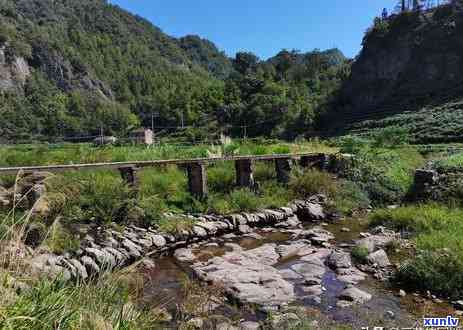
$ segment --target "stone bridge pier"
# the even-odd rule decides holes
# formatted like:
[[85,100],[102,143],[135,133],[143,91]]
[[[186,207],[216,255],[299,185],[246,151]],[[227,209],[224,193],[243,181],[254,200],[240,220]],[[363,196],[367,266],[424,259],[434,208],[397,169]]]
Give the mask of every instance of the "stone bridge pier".
[[197,198],[202,199],[206,198],[208,194],[207,177],[207,169],[206,164],[202,163],[192,163],[187,165],[188,181],[189,192]]
[[[208,160],[193,160],[190,162],[178,164],[181,168],[186,169],[188,178],[188,186],[189,192],[197,198],[202,199],[206,198],[208,194],[207,173]],[[257,189],[258,185],[254,177],[254,164],[257,159],[251,158],[239,158],[239,159],[230,160],[235,162],[236,182],[236,187],[248,188],[252,190]],[[279,156],[266,158],[262,160],[274,162],[276,175],[278,182],[286,184],[291,180],[291,173],[295,164],[295,157],[288,154],[288,157]],[[300,157],[300,165],[305,168],[315,168],[324,171],[330,170],[331,159],[330,155],[320,153],[318,154],[304,155]],[[118,169],[124,181],[132,188],[134,192],[138,192],[139,186],[138,171],[141,169],[135,165],[119,167]]]
[[294,161],[290,158],[283,158],[281,159],[276,159],[275,162],[275,167],[277,175],[277,178],[278,182],[288,184],[291,178],[291,170],[292,172]]
[[236,160],[235,162],[236,178],[236,185],[239,187],[250,188],[250,189],[254,188],[256,183],[255,182],[253,172],[254,168],[254,164],[253,160],[249,159],[245,159],[241,160]]

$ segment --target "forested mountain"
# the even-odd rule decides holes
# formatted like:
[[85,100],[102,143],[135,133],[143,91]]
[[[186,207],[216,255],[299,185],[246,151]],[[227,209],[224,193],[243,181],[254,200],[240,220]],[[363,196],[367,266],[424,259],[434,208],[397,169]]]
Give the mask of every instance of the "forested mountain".
[[245,133],[251,136],[295,137],[310,130],[318,111],[349,73],[349,63],[338,50],[300,54],[295,51],[283,51],[269,61],[261,61],[251,53],[241,53],[231,60],[211,42],[196,36],[188,36],[178,39],[168,36],[149,22],[103,0],[0,0],[0,139],[6,141],[43,138],[50,140],[94,134],[103,129],[106,134],[124,135],[128,130],[141,125],[149,125],[153,114],[159,115],[155,126],[171,127],[180,125],[181,121],[190,128],[182,132],[189,136],[210,136],[221,131],[238,136]]

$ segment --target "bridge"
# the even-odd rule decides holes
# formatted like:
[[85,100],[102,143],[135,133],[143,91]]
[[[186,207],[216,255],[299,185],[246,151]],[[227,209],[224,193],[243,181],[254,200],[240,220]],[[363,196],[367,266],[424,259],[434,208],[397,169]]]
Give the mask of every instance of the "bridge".
[[300,154],[286,154],[218,157],[207,158],[185,159],[158,160],[100,163],[76,164],[36,166],[10,167],[0,167],[0,175],[17,175],[19,174],[28,175],[39,172],[49,172],[54,173],[84,170],[113,169],[119,171],[124,181],[131,187],[136,190],[139,184],[137,172],[144,168],[171,165],[176,165],[187,169],[188,177],[188,183],[189,191],[195,196],[199,198],[205,197],[208,193],[207,178],[207,165],[218,162],[231,161],[235,162],[236,179],[236,183],[238,187],[254,188],[256,184],[253,176],[254,162],[259,161],[274,161],[278,182],[287,183],[290,177],[290,173],[295,162],[298,161],[302,167],[314,167],[320,169],[326,169],[331,159],[329,154],[317,153],[302,153]]

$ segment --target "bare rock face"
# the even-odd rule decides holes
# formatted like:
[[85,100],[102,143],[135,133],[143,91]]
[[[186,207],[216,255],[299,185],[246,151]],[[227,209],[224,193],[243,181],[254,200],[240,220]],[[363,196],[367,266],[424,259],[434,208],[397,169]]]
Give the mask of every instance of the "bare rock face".
[[27,79],[31,74],[30,68],[28,64],[24,58],[20,57],[16,57],[12,59],[8,59],[6,53],[6,45],[0,46],[0,91],[21,91],[25,84]]
[[56,51],[45,47],[38,47],[34,49],[34,60],[41,71],[45,73],[50,80],[54,81],[61,90],[68,91],[76,90],[77,89],[95,92],[104,99],[114,99],[113,91],[103,82],[91,76],[91,74],[84,68],[75,67],[70,61]]

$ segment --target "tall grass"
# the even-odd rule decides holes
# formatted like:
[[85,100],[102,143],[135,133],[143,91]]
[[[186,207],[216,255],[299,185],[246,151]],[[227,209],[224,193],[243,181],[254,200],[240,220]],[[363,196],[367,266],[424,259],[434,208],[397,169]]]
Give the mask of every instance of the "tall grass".
[[322,193],[332,197],[334,196],[337,190],[336,184],[330,174],[316,170],[312,170],[303,171],[300,169],[294,173],[294,175],[289,184],[290,189],[295,196],[304,198],[309,197],[315,194]]
[[[152,329],[159,328],[155,318],[152,313],[136,307],[137,296],[132,287],[125,279],[125,273],[107,274],[98,279],[94,279],[87,283],[65,283],[59,279],[50,281],[31,271],[30,263],[34,253],[25,244],[29,225],[33,222],[32,211],[18,213],[16,207],[22,203],[14,201],[12,209],[8,211],[0,218],[0,222],[3,229],[0,238],[0,329],[7,329]],[[72,243],[69,237],[61,237],[64,232],[60,225],[59,221],[55,221],[51,227],[50,232],[45,235],[44,243],[53,248],[58,242],[64,245]],[[27,193],[20,198],[27,198]],[[19,176],[16,182],[21,181]]]
[[435,162],[434,166],[437,170],[442,171],[454,171],[463,170],[463,153],[457,153],[459,154],[452,155],[448,157],[443,158]]
[[373,148],[367,144],[360,147],[356,155],[356,162],[354,167],[348,169],[346,175],[349,180],[357,183],[362,189],[368,193],[370,199],[377,205],[399,203],[406,197],[413,185],[414,170],[424,165],[424,159],[420,153],[413,147],[407,146],[393,149]]
[[[209,157],[217,154],[217,147],[208,144],[191,146],[185,146],[170,144],[162,144],[150,147],[140,146],[117,146],[95,147],[90,144],[62,144],[58,145],[29,145],[8,147],[0,145],[0,166],[23,166],[84,163],[136,161],[163,159],[183,159],[203,157]],[[294,143],[289,143],[274,141],[269,142],[262,140],[260,141],[236,141],[223,147],[220,155],[230,154],[245,155],[278,154],[309,152],[336,152],[337,149],[317,140]]]
[[452,209],[447,206],[436,204],[426,204],[424,205],[402,207],[394,210],[381,210],[374,212],[371,216],[372,225],[385,225],[395,230],[406,231],[412,234],[416,243],[417,253],[415,258],[407,261],[400,269],[398,275],[398,280],[413,288],[424,290],[428,290],[448,296],[459,297],[463,294],[463,240],[463,209]]
[[137,309],[130,299],[130,292],[118,279],[116,275],[108,276],[88,284],[67,284],[58,280],[54,281],[40,280],[29,290],[18,296],[14,301],[0,307],[0,328],[19,329],[103,329],[160,329],[154,316],[146,311]]
[[68,172],[53,178],[47,183],[49,193],[47,198],[56,212],[52,216],[62,215],[67,221],[91,221],[104,223],[119,222],[123,221],[125,208],[130,197],[130,189],[116,172],[105,170],[85,172]]

